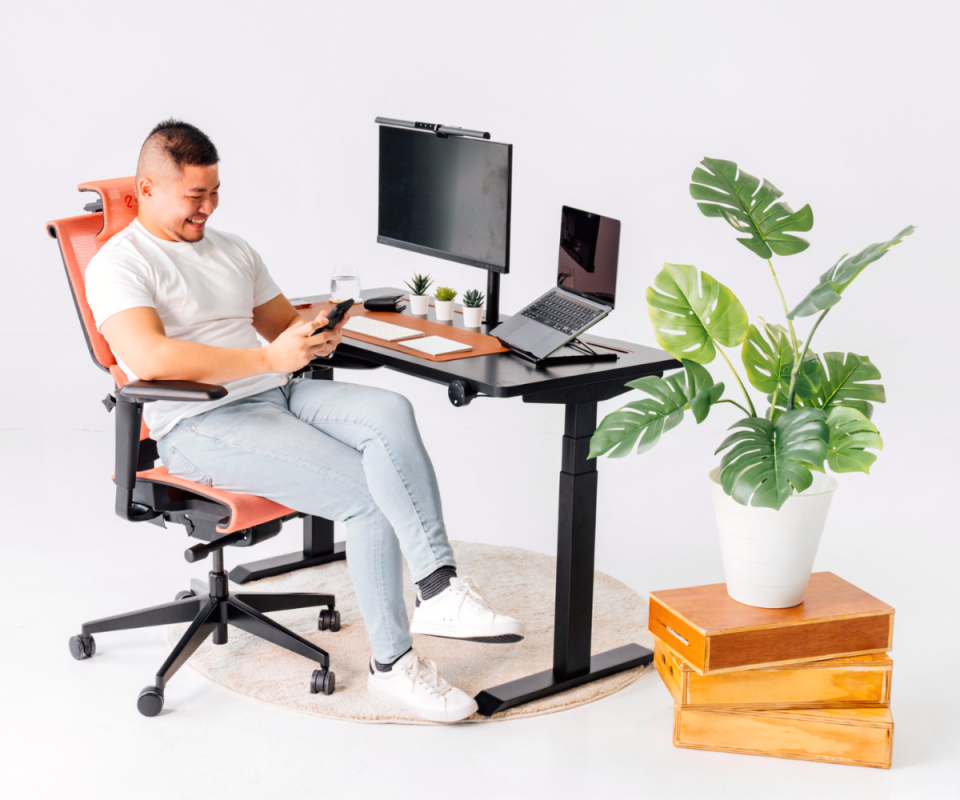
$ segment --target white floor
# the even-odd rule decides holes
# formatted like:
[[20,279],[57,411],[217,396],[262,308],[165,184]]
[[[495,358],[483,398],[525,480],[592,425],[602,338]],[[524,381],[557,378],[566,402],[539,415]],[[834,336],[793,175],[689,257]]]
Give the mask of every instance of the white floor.
[[[187,798],[308,797],[957,797],[960,783],[960,705],[949,670],[957,659],[955,616],[945,603],[947,581],[954,575],[958,549],[931,509],[911,527],[907,508],[870,501],[883,496],[884,474],[845,484],[846,496],[835,505],[817,564],[857,583],[897,607],[894,695],[896,727],[894,769],[887,771],[674,749],[671,743],[672,702],[654,673],[615,696],[568,712],[521,721],[442,728],[342,724],[279,710],[235,696],[184,668],[167,687],[167,708],[159,718],[142,718],[134,704],[169,650],[160,629],[99,635],[97,657],[81,664],[70,659],[66,642],[82,621],[164,601],[207,568],[182,561],[183,530],[125,523],[112,515],[112,421],[86,392],[86,399],[46,426],[28,408],[0,433],[3,454],[4,530],[2,550],[6,574],[0,590],[5,626],[0,701],[3,735],[0,776],[7,797]],[[446,404],[444,389],[391,375],[375,379],[411,395],[441,480],[450,532],[458,538],[507,542],[547,552],[553,547],[561,409],[482,401],[460,411]],[[705,492],[690,491],[690,503],[677,507],[674,479],[681,461],[718,434],[684,426],[658,461],[602,462],[598,567],[642,591],[723,580]],[[458,419],[462,437],[476,438],[471,464],[437,432]],[[297,525],[256,549],[258,556],[296,549]],[[461,481],[470,475],[476,492],[497,492],[501,504],[476,504]],[[943,555],[920,571],[918,554],[936,535]],[[506,441],[514,451],[535,455],[526,468],[503,456]],[[632,485],[645,487],[642,513],[625,493]],[[75,358],[62,379],[91,366]],[[502,430],[488,438],[476,435],[493,424]],[[234,565],[254,551],[231,551]],[[474,468],[500,460],[500,472]]]

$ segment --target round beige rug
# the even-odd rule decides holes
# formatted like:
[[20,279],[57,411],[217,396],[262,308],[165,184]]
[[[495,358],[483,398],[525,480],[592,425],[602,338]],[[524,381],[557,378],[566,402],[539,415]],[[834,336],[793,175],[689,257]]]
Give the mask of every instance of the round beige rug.
[[[232,592],[318,592],[334,594],[341,614],[341,631],[318,631],[316,608],[272,613],[270,617],[331,653],[331,668],[336,674],[336,691],[330,696],[309,694],[309,679],[317,664],[230,626],[228,645],[216,646],[208,639],[187,663],[193,670],[227,688],[263,702],[332,719],[379,723],[432,724],[370,695],[365,688],[370,652],[364,623],[359,611],[346,563],[342,561],[230,588]],[[552,661],[556,558],[518,548],[453,541],[459,574],[474,577],[493,607],[526,623],[528,636],[521,643],[506,645],[474,643],[417,635],[413,645],[422,656],[434,660],[447,680],[473,697],[484,689],[550,668]],[[619,581],[598,571],[595,580],[592,650],[594,654],[635,642],[652,649],[653,643],[647,629],[647,599]],[[561,711],[603,698],[635,682],[649,667],[630,670],[487,717],[474,714],[468,721],[508,720]],[[405,568],[407,609],[412,612],[416,591]],[[187,626],[168,626],[168,638],[172,648]]]

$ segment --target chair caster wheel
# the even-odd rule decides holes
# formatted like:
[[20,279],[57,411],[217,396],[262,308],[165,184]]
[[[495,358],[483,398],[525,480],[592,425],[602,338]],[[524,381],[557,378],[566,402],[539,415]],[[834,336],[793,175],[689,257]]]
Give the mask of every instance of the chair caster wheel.
[[318,629],[322,631],[329,630],[336,632],[340,630],[341,624],[341,619],[339,610],[331,609],[324,609],[319,613]]
[[325,695],[332,695],[335,690],[335,673],[324,668],[313,671],[311,681],[310,690],[313,695],[321,692]]
[[178,601],[197,596],[193,590],[186,590],[177,593],[175,597],[175,601]]
[[163,690],[158,689],[154,686],[149,686],[141,691],[137,703],[137,707],[140,713],[145,716],[150,717],[158,715],[163,708],[164,698]]
[[69,646],[70,652],[74,659],[79,660],[90,658],[96,653],[96,644],[93,636],[86,636],[82,634],[80,635],[71,637],[69,641]]

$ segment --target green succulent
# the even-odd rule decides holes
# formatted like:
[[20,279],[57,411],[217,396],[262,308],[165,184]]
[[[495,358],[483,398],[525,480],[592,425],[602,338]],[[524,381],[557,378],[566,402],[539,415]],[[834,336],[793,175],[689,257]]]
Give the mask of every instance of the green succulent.
[[435,293],[435,298],[440,301],[452,301],[457,295],[457,291],[448,287],[438,287]]
[[431,285],[433,281],[429,275],[415,274],[412,279],[412,283],[405,281],[405,283],[411,291],[413,295],[421,296],[426,294],[427,288]]
[[[808,204],[795,213],[774,185],[746,173],[733,162],[706,158],[691,176],[690,193],[704,216],[722,218],[734,229],[741,244],[766,263],[782,302],[787,328],[758,318],[758,325],[750,324],[745,309],[729,288],[693,266],[666,263],[647,292],[648,311],[658,343],[683,365],[685,371],[663,378],[647,377],[625,384],[648,396],[607,415],[592,436],[589,457],[620,457],[649,450],[691,410],[698,425],[718,403],[735,405],[746,415],[731,427],[732,432],[716,451],[725,451],[720,466],[720,485],[737,503],[779,509],[794,492],[801,492],[812,484],[812,471],[867,472],[877,457],[866,449],[882,450],[882,440],[872,420],[873,403],[886,401],[880,373],[867,356],[841,352],[814,353],[809,345],[818,327],[857,275],[915,231],[910,225],[889,240],[869,246],[851,258],[844,257],[820,277],[820,283],[791,311],[788,307],[773,264],[773,255],[787,257],[808,249],[809,243],[793,233],[812,230],[813,213]],[[719,354],[727,364],[746,404],[724,397],[724,384],[715,382],[705,367]],[[739,348],[748,383],[765,395],[770,407],[760,413],[724,348]],[[803,341],[795,330],[795,319],[819,314]]]
[[477,308],[482,307],[485,299],[484,294],[475,289],[470,289],[465,292],[463,296],[463,306],[471,308]]

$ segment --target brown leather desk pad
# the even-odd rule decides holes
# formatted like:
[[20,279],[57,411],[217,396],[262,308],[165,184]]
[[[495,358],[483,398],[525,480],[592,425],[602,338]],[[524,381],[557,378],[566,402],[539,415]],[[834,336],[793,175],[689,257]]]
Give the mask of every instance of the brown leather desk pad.
[[[432,361],[447,361],[505,352],[509,352],[508,348],[503,347],[496,337],[473,330],[455,327],[452,323],[439,322],[414,315],[391,312],[373,312],[366,310],[362,305],[356,304],[347,312],[347,317],[363,316],[416,330],[423,331],[426,336],[435,335],[473,346],[471,351],[433,356],[403,345],[403,342],[391,342],[343,329],[343,336],[416,356]],[[331,311],[335,304],[328,301],[313,303],[310,307],[299,309],[299,313],[307,320],[313,320],[321,310]]]

